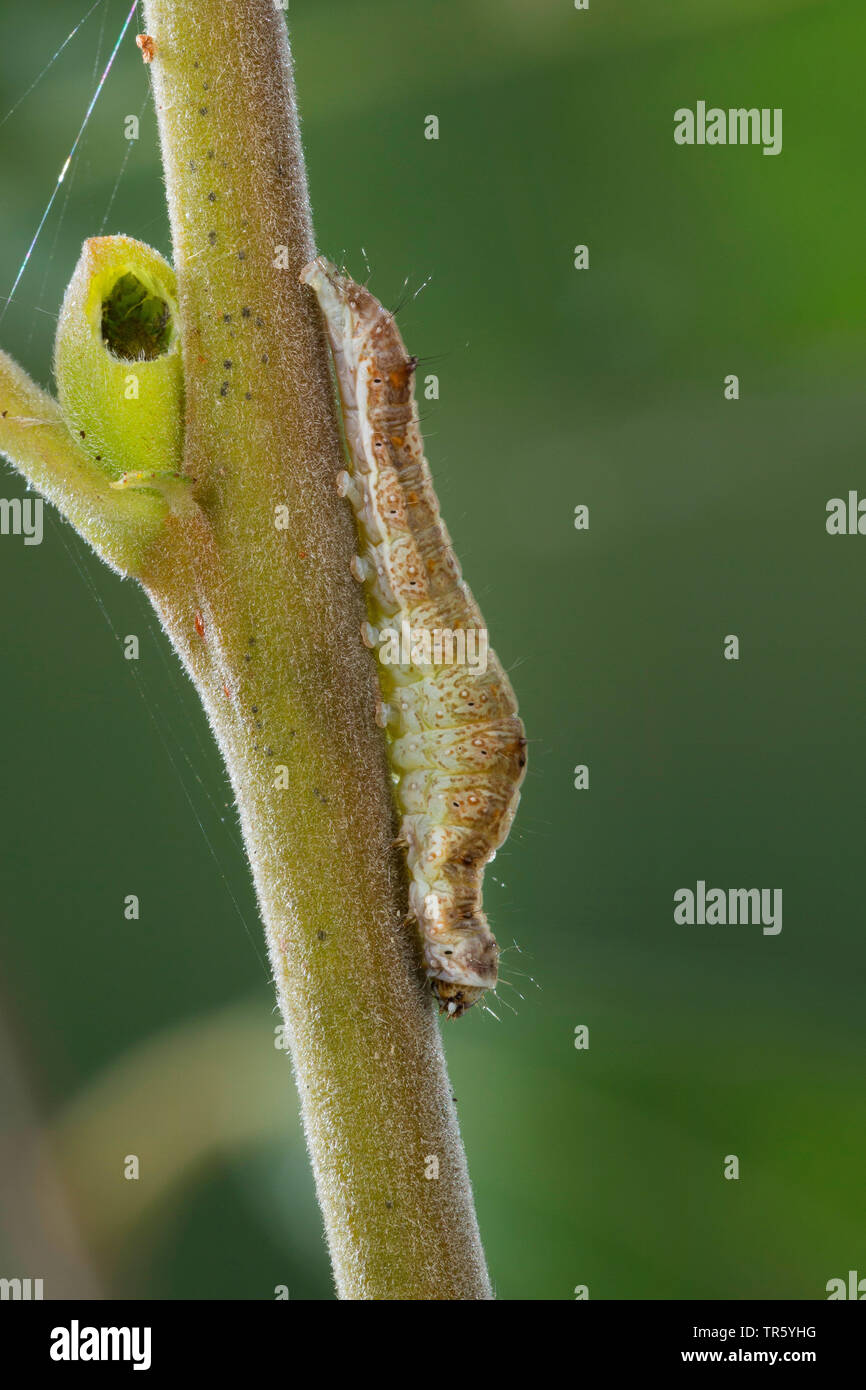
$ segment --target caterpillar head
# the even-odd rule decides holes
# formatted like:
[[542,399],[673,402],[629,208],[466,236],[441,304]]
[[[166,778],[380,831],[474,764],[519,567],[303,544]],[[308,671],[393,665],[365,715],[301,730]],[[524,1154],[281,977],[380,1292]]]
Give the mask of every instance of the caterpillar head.
[[476,1003],[484,992],[495,987],[497,982],[499,949],[492,934],[486,926],[472,922],[457,930],[444,941],[428,942],[425,951],[428,972],[434,994],[440,1003],[440,1011],[452,1017],[459,1016]]
[[450,1018],[458,1018],[480,999],[485,991],[481,988],[463,985],[437,979],[432,979],[431,987],[439,1006],[440,1014]]

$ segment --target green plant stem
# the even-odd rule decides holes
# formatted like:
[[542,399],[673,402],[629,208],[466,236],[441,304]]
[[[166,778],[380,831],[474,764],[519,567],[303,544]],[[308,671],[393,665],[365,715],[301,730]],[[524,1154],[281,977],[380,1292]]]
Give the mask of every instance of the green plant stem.
[[134,572],[163,526],[168,509],[166,503],[153,493],[112,491],[107,477],[95,470],[65,423],[56,401],[33,381],[6,353],[0,351],[0,453],[7,456],[35,489],[57,506],[104,560],[123,573]]
[[[343,460],[327,353],[317,309],[297,277],[314,246],[284,20],[272,0],[144,0],[145,26],[156,45],[152,67],[178,278],[186,405],[184,472],[195,481],[194,502],[171,514],[154,494],[138,494],[165,515],[156,540],[132,565],[199,690],[231,778],[267,935],[271,964],[289,1037],[309,1150],[341,1298],[477,1299],[491,1296],[440,1038],[414,932],[406,924],[406,874],[401,854],[394,848],[395,820],[382,733],[373,721],[377,689],[374,661],[360,641],[363,603],[348,566],[357,541],[349,508],[336,495],[335,478]],[[0,421],[0,445],[16,457]],[[32,459],[18,456],[19,467],[31,477]]]

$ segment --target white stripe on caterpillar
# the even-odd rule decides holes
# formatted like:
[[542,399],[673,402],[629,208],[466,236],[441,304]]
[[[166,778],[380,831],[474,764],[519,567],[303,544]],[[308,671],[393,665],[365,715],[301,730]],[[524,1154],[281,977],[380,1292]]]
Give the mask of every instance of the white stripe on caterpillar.
[[526,741],[513,690],[493,651],[488,652],[482,616],[465,582],[440,515],[422,445],[413,385],[416,360],[408,356],[393,318],[369,292],[319,257],[302,270],[300,280],[314,290],[323,313],[336,368],[351,470],[337,475],[337,490],[350,501],[357,517],[360,553],[352,562],[352,574],[365,585],[370,622],[363,624],[361,638],[369,647],[380,645],[384,631],[459,635],[484,633],[485,664],[446,664],[441,643],[428,661],[426,649],[401,647],[400,658],[387,664],[381,645],[379,675],[383,698],[376,715],[387,726],[388,748],[411,880],[410,905],[423,937],[426,971],[443,1013],[456,1018],[497,983],[498,949],[481,906],[483,869],[510,832],[526,763]]

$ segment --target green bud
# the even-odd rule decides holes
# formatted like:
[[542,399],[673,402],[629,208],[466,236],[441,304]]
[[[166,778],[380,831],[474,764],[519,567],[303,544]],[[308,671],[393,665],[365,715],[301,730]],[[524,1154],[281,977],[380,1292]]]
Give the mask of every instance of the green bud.
[[62,305],[55,345],[54,365],[60,405],[68,426],[96,466],[113,480],[127,474],[176,474],[181,470],[183,446],[183,381],[175,274],[169,264],[153,249],[133,239],[115,235],[86,241]]

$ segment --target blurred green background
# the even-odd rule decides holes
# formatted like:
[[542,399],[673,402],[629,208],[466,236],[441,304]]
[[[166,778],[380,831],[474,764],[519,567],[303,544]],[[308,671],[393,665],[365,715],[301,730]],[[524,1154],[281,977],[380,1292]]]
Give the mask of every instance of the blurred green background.
[[[861,486],[866,333],[863,263],[862,76],[866,21],[861,0],[590,0],[446,0],[418,7],[392,0],[294,0],[289,13],[319,246],[395,304],[408,346],[440,380],[440,400],[423,404],[429,456],[454,544],[516,687],[531,743],[530,769],[515,830],[486,877],[487,911],[507,952],[497,1020],[475,1009],[445,1041],[494,1282],[503,1299],[569,1299],[585,1283],[592,1299],[824,1298],[827,1279],[866,1268],[864,1236],[863,784],[866,774],[863,539],[827,537],[825,502]],[[296,1299],[333,1297],[287,1057],[273,1047],[276,1022],[256,909],[224,776],[199,707],[141,592],[115,579],[54,516],[40,548],[0,537],[2,797],[1,1275],[44,1277],[46,1297],[270,1298],[279,1283]],[[0,342],[48,384],[55,314],[84,237],[103,231],[135,234],[170,255],[153,113],[132,27],[0,332]],[[105,0],[0,131],[0,294],[10,288],[129,6]],[[0,120],[86,11],[87,0],[0,1]],[[672,112],[697,103],[784,108],[784,152],[676,147]],[[672,893],[701,879],[712,885],[783,888],[784,931],[675,926]],[[124,117],[143,112],[139,141],[124,141]],[[125,634],[140,635],[141,661],[122,660]],[[722,660],[725,634],[740,636],[740,662]],[[127,1153],[141,1156],[140,1182],[122,1179]],[[141,896],[141,921],[123,920],[127,893]],[[738,373],[742,399],[724,400],[723,378]],[[4,466],[3,496],[22,496],[22,483]],[[590,245],[590,270],[573,269],[575,244]],[[590,765],[590,790],[573,789],[575,764]],[[574,531],[576,504],[590,506],[590,531]],[[723,1179],[725,1155],[739,1155],[740,1181]],[[440,140],[424,140],[426,115],[439,115]],[[589,1051],[573,1047],[578,1024],[590,1027]]]

